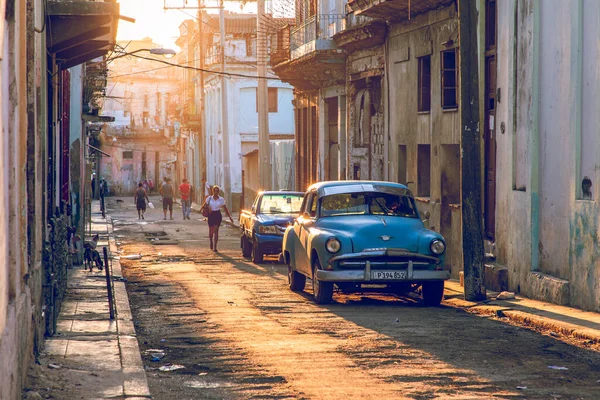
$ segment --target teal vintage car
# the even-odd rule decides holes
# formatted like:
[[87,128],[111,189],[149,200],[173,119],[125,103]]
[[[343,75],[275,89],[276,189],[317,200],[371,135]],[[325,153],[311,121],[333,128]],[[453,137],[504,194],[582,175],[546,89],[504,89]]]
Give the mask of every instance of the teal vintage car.
[[450,278],[450,272],[444,268],[446,242],[439,233],[425,228],[413,196],[407,187],[399,183],[374,181],[333,181],[313,184],[305,193],[299,216],[284,232],[281,259],[288,267],[288,284],[292,291],[304,291],[307,277],[312,279],[314,300],[319,304],[332,302],[334,286],[344,292],[368,291],[370,286],[394,292],[405,292],[421,288],[424,304],[431,306],[439,305],[443,297],[444,281]]

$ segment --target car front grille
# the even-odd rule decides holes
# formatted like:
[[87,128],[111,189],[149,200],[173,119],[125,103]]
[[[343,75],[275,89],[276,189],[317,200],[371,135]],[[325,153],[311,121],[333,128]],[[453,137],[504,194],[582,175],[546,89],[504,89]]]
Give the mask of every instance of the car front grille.
[[[362,259],[358,260],[344,260],[339,262],[339,266],[344,268],[351,269],[364,269],[369,261],[371,268],[376,269],[407,269],[409,265],[409,260],[400,260],[396,261],[390,260],[373,260]],[[428,269],[432,263],[426,262],[414,262],[413,260],[412,264],[414,269]]]

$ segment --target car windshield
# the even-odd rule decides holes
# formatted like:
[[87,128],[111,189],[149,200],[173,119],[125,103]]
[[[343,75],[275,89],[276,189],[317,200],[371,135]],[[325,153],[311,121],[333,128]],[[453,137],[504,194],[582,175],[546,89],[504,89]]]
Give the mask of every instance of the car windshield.
[[299,195],[285,194],[281,194],[263,195],[260,207],[260,212],[264,214],[299,213],[303,199],[303,196]]
[[367,192],[365,193],[340,193],[322,197],[321,201],[320,212],[320,217],[347,215],[381,215],[418,218],[417,210],[415,202],[413,198],[405,194],[384,193],[374,192]]

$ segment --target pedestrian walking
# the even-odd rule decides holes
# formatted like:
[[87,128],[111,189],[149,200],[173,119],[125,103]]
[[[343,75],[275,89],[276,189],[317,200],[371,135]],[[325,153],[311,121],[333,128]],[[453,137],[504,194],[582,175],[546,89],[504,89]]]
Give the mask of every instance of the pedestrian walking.
[[208,218],[210,249],[217,253],[218,236],[219,230],[222,220],[221,207],[225,210],[230,219],[230,220],[233,225],[233,219],[225,203],[225,199],[220,196],[220,188],[215,185],[212,189],[212,196],[206,197],[205,203],[208,207],[209,211]]
[[91,187],[92,193],[91,197],[92,199],[96,199],[96,176],[94,173],[92,176],[91,183]]
[[153,193],[154,191],[154,184],[151,178],[148,182],[149,189],[149,193]]
[[167,208],[170,213],[170,220],[173,220],[173,188],[171,184],[171,180],[168,178],[164,178],[164,182],[160,188],[159,192],[162,197],[163,208],[164,216],[163,220],[167,220]]
[[146,190],[143,187],[143,183],[139,182],[138,187],[134,193],[134,202],[136,206],[138,214],[138,219],[145,219],[144,214],[146,210],[146,206],[149,201]]
[[149,185],[147,180],[144,180],[142,183],[143,186],[142,186],[145,191],[148,192],[149,188]]
[[184,178],[183,183],[179,185],[179,189],[181,200],[182,211],[183,215],[183,219],[190,219],[191,205],[191,186],[188,182],[188,178]]

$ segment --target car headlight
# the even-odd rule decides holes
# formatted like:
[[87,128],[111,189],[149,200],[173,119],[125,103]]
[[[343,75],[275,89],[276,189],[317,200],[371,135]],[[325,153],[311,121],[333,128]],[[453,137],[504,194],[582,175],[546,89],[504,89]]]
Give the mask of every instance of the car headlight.
[[446,247],[445,243],[442,241],[438,239],[433,239],[430,245],[430,249],[433,254],[437,255],[441,255],[445,251]]
[[325,247],[328,252],[333,253],[337,253],[341,248],[341,244],[339,240],[334,237],[327,239],[327,241]]
[[259,233],[262,234],[278,234],[277,227],[273,225],[262,225],[260,226],[259,227]]

